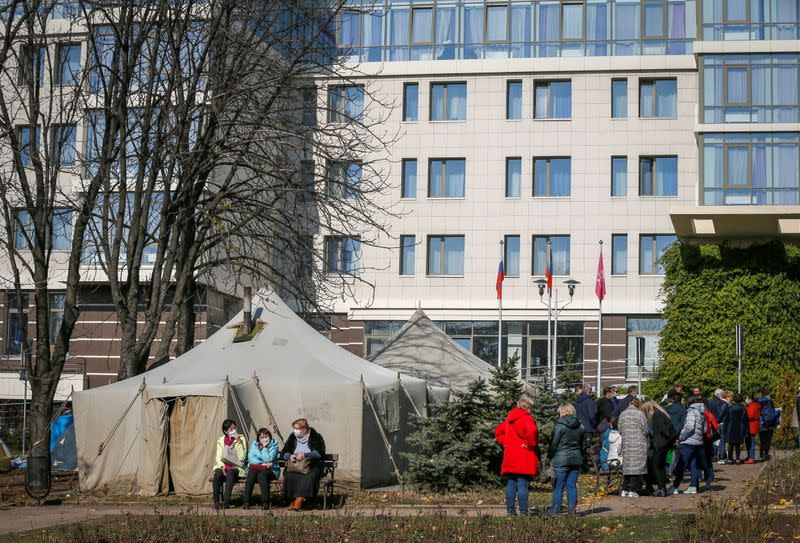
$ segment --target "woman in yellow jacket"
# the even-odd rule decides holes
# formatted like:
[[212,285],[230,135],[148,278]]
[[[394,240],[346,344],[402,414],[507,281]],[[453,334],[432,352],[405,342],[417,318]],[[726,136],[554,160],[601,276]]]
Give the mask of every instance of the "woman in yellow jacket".
[[[228,509],[233,486],[239,478],[246,476],[245,458],[246,460],[247,449],[244,437],[238,434],[236,422],[227,418],[222,425],[223,436],[217,439],[215,461],[213,469],[213,492],[214,508],[219,510],[221,496],[224,509]],[[224,496],[222,495],[224,482]],[[233,461],[238,458],[238,462]]]

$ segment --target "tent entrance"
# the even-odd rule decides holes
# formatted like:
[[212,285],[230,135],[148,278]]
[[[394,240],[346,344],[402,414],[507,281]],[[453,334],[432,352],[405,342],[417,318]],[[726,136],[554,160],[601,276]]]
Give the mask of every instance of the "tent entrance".
[[162,479],[162,490],[180,495],[197,495],[211,491],[208,480],[211,475],[216,449],[216,440],[220,432],[221,424],[225,417],[224,398],[215,396],[182,396],[161,399],[166,409],[165,425],[166,445],[165,464]]

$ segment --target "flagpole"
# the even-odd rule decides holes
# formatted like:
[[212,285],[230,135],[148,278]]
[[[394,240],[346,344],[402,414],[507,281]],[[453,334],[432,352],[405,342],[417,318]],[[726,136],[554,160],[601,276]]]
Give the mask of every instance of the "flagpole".
[[[498,297],[498,340],[497,367],[500,368],[502,364],[502,288]],[[501,238],[500,244],[501,260],[503,264],[503,270],[505,275],[504,248],[504,242]]]
[[[551,371],[552,359],[552,334],[551,330],[552,310],[552,297],[551,280],[548,280],[548,311],[547,336],[548,340],[547,351],[547,381],[549,381],[552,370]],[[547,270],[549,270],[551,263],[551,243],[548,238],[546,245],[546,254],[547,258],[546,262]]]
[[[596,387],[596,393],[598,397],[601,397],[601,378],[602,356],[602,297],[599,300],[598,330],[598,359],[597,364]],[[599,240],[600,252],[602,258],[603,241]]]

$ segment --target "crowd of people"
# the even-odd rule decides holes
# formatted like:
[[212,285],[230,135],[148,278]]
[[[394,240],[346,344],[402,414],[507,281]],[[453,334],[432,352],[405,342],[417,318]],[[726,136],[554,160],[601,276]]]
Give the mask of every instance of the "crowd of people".
[[289,510],[300,511],[306,501],[317,496],[324,468],[325,444],[323,437],[302,417],[292,423],[293,431],[281,450],[268,429],[262,428],[257,431],[256,438],[248,446],[244,436],[239,434],[236,421],[228,419],[222,423],[222,436],[217,440],[212,482],[214,509],[229,508],[233,488],[239,479],[245,479],[243,508],[249,510],[255,485],[259,485],[262,509],[268,509],[270,502],[270,482],[280,477],[280,459],[285,463],[283,493]]
[[[577,506],[577,484],[579,472],[587,467],[587,451],[592,443],[598,443],[596,461],[601,471],[618,470],[622,473],[621,497],[636,498],[643,495],[666,497],[680,493],[697,494],[703,487],[707,492],[713,489],[715,464],[749,464],[769,460],[773,433],[780,422],[781,410],[775,407],[768,391],[744,396],[718,388],[708,399],[697,386],[688,391],[677,385],[660,401],[641,397],[636,386],[629,386],[621,398],[616,387],[605,387],[600,398],[594,399],[590,386],[577,387],[575,404],[563,403],[558,407],[558,416],[546,454],[553,483],[551,514],[561,514],[564,492],[567,496],[567,512],[574,512]],[[539,432],[532,414],[533,400],[525,395],[495,430],[495,437],[503,448],[501,472],[507,479],[506,504],[508,515],[528,514],[528,485],[540,468]],[[797,415],[800,410],[799,394],[793,417],[793,425],[798,426]],[[687,470],[689,474],[689,485],[681,490]]]

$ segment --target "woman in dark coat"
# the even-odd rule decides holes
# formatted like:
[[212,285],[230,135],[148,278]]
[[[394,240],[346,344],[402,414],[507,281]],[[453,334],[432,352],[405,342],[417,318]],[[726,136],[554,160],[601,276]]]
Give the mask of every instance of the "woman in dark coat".
[[742,443],[744,443],[749,431],[747,413],[742,401],[742,394],[735,394],[732,402],[729,408],[723,415],[723,420],[721,424],[724,434],[724,440],[727,445],[728,451],[727,457],[729,461],[737,464],[741,463],[740,456]]
[[561,512],[563,496],[565,489],[567,494],[567,509],[569,513],[574,513],[577,505],[577,482],[580,469],[583,464],[586,445],[586,436],[585,429],[576,417],[576,410],[571,404],[563,403],[558,408],[559,419],[555,425],[548,451],[548,457],[551,461],[555,476],[550,513],[555,515]]
[[669,415],[665,409],[652,400],[647,400],[642,406],[642,411],[647,419],[651,437],[648,458],[648,486],[655,484],[658,488],[654,496],[662,497],[666,496],[667,471],[666,460],[669,451],[674,445],[678,435],[673,426]]
[[[321,435],[314,429],[310,427],[307,420],[303,418],[293,422],[293,434],[287,439],[281,454],[283,459],[287,462],[287,467],[284,471],[284,496],[290,501],[289,510],[300,511],[305,501],[316,497],[319,490],[319,484],[324,470],[325,443]],[[307,459],[309,466],[308,473],[300,473],[289,470],[289,463],[302,462]]]

